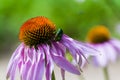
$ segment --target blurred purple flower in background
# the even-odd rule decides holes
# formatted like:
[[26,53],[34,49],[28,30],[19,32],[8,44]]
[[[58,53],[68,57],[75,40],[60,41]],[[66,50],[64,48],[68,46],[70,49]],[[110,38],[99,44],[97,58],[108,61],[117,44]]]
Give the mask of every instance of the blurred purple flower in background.
[[[51,21],[44,17],[36,17],[29,20],[23,24],[20,30],[19,37],[20,41],[22,42],[15,51],[12,56],[8,65],[7,75],[7,79],[14,80],[15,80],[15,76],[17,68],[19,69],[21,80],[42,80],[43,74],[45,73],[46,80],[54,80],[55,77],[54,72],[54,62],[61,70],[62,80],[65,80],[65,70],[72,73],[79,75],[80,75],[80,72],[79,68],[81,68],[82,60],[81,56],[82,57],[87,58],[83,55],[86,54],[90,55],[89,54],[93,53],[93,55],[97,53],[97,51],[92,48],[88,46],[83,43],[77,41],[71,38],[64,34],[63,33],[62,29],[59,29],[56,33],[56,28],[54,24]],[[72,64],[65,58],[66,52],[68,50],[72,56],[75,60],[78,65],[78,67],[77,67]]]
[[105,26],[101,25],[99,26],[97,26],[93,28],[88,32],[87,41],[89,42],[88,45],[98,50],[99,52],[100,50],[101,55],[97,55],[92,57],[92,59],[95,65],[103,67],[105,67],[111,62],[115,62],[119,53],[120,53],[120,41],[116,39],[111,38],[110,35],[109,31],[108,30]]

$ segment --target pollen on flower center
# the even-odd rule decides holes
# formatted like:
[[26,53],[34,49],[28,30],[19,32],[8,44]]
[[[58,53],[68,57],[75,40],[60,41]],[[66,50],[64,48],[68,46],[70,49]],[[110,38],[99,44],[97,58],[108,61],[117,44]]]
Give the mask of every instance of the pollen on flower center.
[[37,46],[38,44],[45,43],[49,43],[53,38],[55,34],[56,27],[55,26],[51,21],[46,18],[42,16],[38,17],[37,17],[30,19],[23,24],[20,29],[19,37],[20,41],[24,42],[25,44],[31,47],[32,46]]
[[105,26],[99,25],[101,26],[97,26],[91,29],[88,33],[87,40],[92,43],[96,43],[94,44],[98,43],[102,43],[108,41],[110,38],[110,34],[108,30]]

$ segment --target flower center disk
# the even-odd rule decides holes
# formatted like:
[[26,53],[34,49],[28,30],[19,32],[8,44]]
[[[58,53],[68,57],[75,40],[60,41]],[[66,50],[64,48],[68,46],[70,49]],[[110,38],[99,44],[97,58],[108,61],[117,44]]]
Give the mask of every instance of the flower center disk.
[[88,33],[87,39],[90,43],[94,43],[94,44],[98,43],[102,43],[108,41],[110,38],[110,34],[108,30],[105,26],[99,25],[101,26],[97,26],[91,29]]
[[29,20],[24,23],[20,29],[19,37],[20,41],[24,42],[25,44],[31,47],[32,46],[37,46],[38,44],[47,43],[49,43],[52,39],[53,41],[53,39],[55,35],[56,28],[54,24],[49,20],[46,18],[42,16],[38,17],[36,17]]

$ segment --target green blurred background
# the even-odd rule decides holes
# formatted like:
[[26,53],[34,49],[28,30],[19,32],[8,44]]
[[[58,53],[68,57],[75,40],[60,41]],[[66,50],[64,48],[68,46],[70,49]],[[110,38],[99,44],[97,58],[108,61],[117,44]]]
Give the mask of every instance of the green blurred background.
[[45,16],[47,17],[56,24],[57,28],[62,28],[64,31],[64,33],[74,38],[79,40],[84,41],[88,30],[92,27],[96,25],[103,25],[107,26],[110,30],[112,35],[115,37],[119,37],[120,34],[117,33],[115,29],[117,24],[120,24],[120,0],[0,0],[0,55],[5,54],[5,52],[11,50],[13,47],[13,45],[18,44],[20,43],[18,38],[19,30],[19,29],[24,22],[29,19],[33,17],[40,16]]

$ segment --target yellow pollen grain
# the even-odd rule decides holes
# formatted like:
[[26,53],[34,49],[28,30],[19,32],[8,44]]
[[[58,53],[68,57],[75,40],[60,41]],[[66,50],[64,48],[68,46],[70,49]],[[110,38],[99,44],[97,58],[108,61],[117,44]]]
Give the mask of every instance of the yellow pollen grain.
[[101,43],[109,40],[110,38],[110,34],[108,29],[103,25],[98,25],[100,26],[96,26],[91,29],[88,33],[87,37],[87,41],[91,43]]
[[41,16],[33,18],[32,18],[28,20],[22,25],[20,29],[19,36],[20,41],[25,43],[26,45],[33,46],[37,46],[39,44],[44,43],[48,43],[51,39],[52,41],[52,37],[53,38],[55,34],[54,33],[56,29],[55,24],[52,23],[48,18]]

